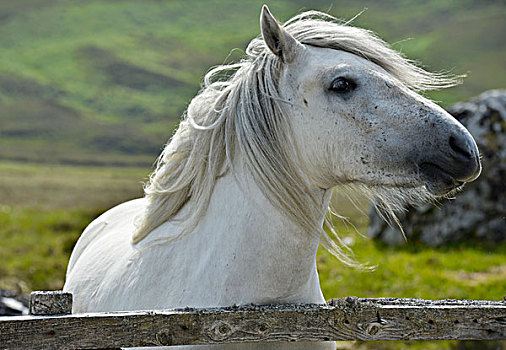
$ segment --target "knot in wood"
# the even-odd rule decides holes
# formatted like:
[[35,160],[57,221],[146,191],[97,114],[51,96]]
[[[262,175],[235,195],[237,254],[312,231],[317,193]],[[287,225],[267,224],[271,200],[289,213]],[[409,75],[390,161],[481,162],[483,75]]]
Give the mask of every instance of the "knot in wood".
[[253,322],[247,326],[249,327],[247,328],[251,329],[251,333],[260,335],[261,336],[266,336],[270,334],[270,327],[268,323],[259,321],[260,322]]
[[377,334],[379,331],[382,325],[382,324],[377,322],[373,322],[366,325],[366,331],[369,335],[373,336]]
[[157,345],[166,346],[172,345],[172,334],[168,331],[164,330],[159,332],[155,335],[156,343]]
[[208,334],[209,338],[210,338],[215,341],[222,341],[229,338],[231,335],[233,331],[232,327],[228,322],[224,321],[218,321],[209,328]]
[[354,296],[349,296],[345,298],[345,301],[349,304],[354,305],[352,304],[357,304],[358,302],[358,298]]

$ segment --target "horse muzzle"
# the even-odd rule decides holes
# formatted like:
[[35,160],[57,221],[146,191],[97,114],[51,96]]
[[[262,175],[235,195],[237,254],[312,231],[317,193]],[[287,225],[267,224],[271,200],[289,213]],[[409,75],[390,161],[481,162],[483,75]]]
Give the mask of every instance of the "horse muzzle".
[[474,140],[467,130],[462,128],[452,133],[448,138],[445,147],[443,147],[437,152],[430,152],[423,157],[418,163],[422,179],[425,183],[427,188],[433,195],[440,196],[444,195],[456,188],[461,187],[464,183],[471,182],[478,178],[481,172],[481,165],[478,148]]

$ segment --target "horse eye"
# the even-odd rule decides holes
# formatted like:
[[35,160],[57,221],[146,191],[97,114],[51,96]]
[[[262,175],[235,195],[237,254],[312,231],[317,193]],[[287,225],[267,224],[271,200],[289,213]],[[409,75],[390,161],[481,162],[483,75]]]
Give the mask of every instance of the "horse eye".
[[350,92],[355,89],[356,85],[354,82],[345,78],[340,77],[340,78],[335,79],[332,83],[329,89],[330,90],[335,92],[342,93]]

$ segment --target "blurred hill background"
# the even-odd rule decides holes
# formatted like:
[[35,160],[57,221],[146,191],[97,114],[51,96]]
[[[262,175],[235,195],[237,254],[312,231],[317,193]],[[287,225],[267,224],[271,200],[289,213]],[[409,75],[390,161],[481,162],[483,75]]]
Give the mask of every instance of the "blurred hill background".
[[[434,71],[446,70],[469,76],[461,86],[429,94],[446,107],[492,88],[504,88],[506,81],[506,2],[480,0],[386,0],[378,1],[318,0],[276,1],[198,0],[176,1],[144,0],[0,0],[0,288],[22,291],[60,289],[63,285],[67,262],[76,240],[90,221],[113,205],[142,195],[142,182],[163,145],[169,138],[191,98],[198,92],[201,80],[210,67],[239,59],[249,41],[259,34],[259,16],[262,3],[266,3],[281,22],[304,10],[318,9],[348,20],[367,8],[354,24],[374,31],[412,59],[420,60],[425,68]],[[323,293],[327,298],[354,295],[361,297],[409,297],[433,299],[455,298],[502,300],[506,287],[506,244],[489,245],[470,242],[436,248],[411,243],[401,247],[391,247],[356,234],[367,230],[367,201],[358,199],[352,205],[342,193],[337,193],[338,212],[350,218],[351,224],[336,221],[336,230],[353,249],[359,262],[378,266],[373,273],[347,268],[322,249],[317,259]],[[340,343],[340,349],[421,349],[426,350],[503,349],[496,343],[474,345],[460,342],[367,342]]]
[[249,41],[259,33],[259,16],[261,5],[266,2],[281,22],[304,10],[318,9],[348,20],[366,8],[365,12],[355,20],[354,24],[374,31],[409,57],[421,61],[426,69],[435,71],[450,70],[457,74],[469,74],[464,85],[429,95],[447,106],[459,100],[466,99],[487,89],[502,87],[506,80],[506,6],[504,1],[442,0],[420,1],[416,0],[352,1],[238,1],[234,0],[196,1],[127,1],[18,0],[0,2],[0,160],[8,160],[58,164],[149,166],[172,133],[191,98],[198,92],[202,77],[211,66],[238,59]]

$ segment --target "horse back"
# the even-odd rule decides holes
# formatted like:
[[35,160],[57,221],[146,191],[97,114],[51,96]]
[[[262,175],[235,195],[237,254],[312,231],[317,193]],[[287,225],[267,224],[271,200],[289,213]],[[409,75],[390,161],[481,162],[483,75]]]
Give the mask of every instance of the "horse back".
[[[142,213],[145,207],[145,199],[136,199],[121,204],[109,210],[98,217],[87,226],[78,240],[72,252],[67,269],[66,279],[64,290],[70,291],[74,293],[81,289],[83,284],[88,285],[94,283],[99,283],[97,274],[93,279],[92,275],[98,273],[90,266],[99,265],[97,261],[100,256],[104,259],[108,258],[104,252],[114,249],[118,249],[122,246],[130,245],[131,236],[133,231],[135,219],[138,215]],[[100,265],[107,266],[103,261]]]

